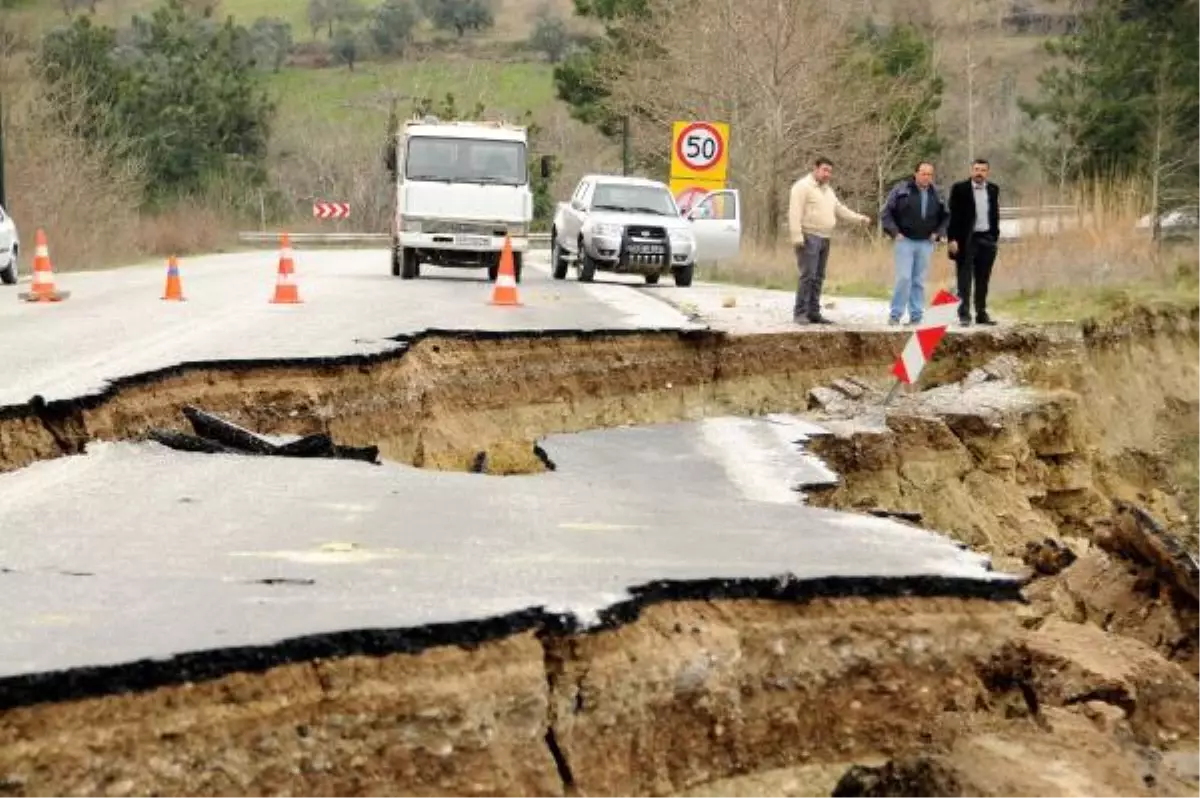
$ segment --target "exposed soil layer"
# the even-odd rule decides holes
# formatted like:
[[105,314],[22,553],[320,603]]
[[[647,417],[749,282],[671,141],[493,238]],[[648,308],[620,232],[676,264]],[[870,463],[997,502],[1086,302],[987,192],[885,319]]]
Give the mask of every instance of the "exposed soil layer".
[[635,621],[589,634],[531,630],[469,646],[443,645],[412,653],[339,656],[133,692],[13,707],[0,715],[0,788],[8,794],[489,794],[665,794],[763,769],[845,762],[860,755],[900,754],[944,713],[968,713],[991,700],[981,673],[1018,628],[1009,603],[979,598],[816,598],[801,603],[753,600],[687,601],[649,606]]
[[[387,354],[309,361],[200,363],[117,380],[101,395],[47,403],[35,396],[27,405],[0,408],[0,470],[11,470],[42,459],[80,452],[89,440],[142,439],[154,428],[187,431],[180,412],[188,404],[216,413],[250,429],[279,434],[325,433],[348,445],[379,445],[384,458],[426,467],[468,471],[480,451],[486,451],[490,473],[531,472],[543,468],[532,452],[532,441],[546,434],[629,424],[692,419],[720,413],[749,414],[804,409],[810,387],[851,373],[885,375],[907,335],[833,330],[771,335],[731,336],[719,332],[473,333],[430,332],[406,340],[407,345]],[[956,379],[1000,352],[1042,356],[1059,348],[1072,348],[1080,332],[1014,328],[998,333],[948,337],[925,380]]]

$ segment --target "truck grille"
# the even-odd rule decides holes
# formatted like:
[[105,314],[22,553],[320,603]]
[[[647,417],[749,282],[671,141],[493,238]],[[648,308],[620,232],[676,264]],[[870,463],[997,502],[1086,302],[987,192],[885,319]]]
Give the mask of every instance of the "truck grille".
[[442,235],[470,235],[495,236],[502,237],[508,233],[507,227],[502,224],[494,224],[463,222],[433,221],[422,221],[421,228],[423,233]]

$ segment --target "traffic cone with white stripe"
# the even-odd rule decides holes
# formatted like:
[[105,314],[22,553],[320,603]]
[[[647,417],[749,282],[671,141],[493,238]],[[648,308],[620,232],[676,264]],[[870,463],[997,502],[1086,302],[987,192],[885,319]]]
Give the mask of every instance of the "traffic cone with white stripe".
[[489,304],[508,306],[522,306],[518,293],[511,242],[507,235],[501,255],[498,272]]
[[170,301],[184,301],[178,264],[176,256],[170,255],[168,262],[168,271],[165,289],[162,299]]
[[280,253],[276,287],[271,303],[294,304],[302,302],[298,293],[298,287],[294,280],[294,268],[292,251],[288,234],[284,231],[281,235]]
[[57,291],[55,284],[52,267],[48,250],[47,239],[43,229],[38,227],[35,238],[35,251],[31,291],[18,294],[21,299],[31,302],[57,302],[69,297],[70,292]]

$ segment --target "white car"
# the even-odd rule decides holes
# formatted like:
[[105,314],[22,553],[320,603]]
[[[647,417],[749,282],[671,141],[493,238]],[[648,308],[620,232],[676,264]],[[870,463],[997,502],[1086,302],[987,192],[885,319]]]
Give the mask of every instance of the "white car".
[[17,229],[12,217],[7,214],[3,207],[0,207],[0,283],[11,285],[18,281],[18,269],[19,239]]

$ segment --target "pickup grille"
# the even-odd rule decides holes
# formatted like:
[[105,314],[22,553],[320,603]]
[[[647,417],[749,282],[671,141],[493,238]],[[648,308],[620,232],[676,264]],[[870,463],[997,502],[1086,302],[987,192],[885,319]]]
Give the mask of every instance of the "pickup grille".
[[629,225],[626,229],[626,234],[631,238],[657,240],[663,240],[668,237],[664,228],[655,226]]

